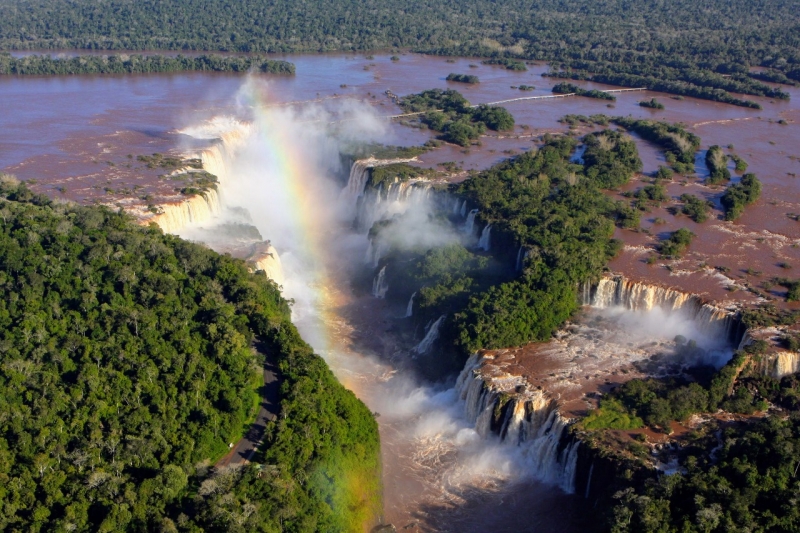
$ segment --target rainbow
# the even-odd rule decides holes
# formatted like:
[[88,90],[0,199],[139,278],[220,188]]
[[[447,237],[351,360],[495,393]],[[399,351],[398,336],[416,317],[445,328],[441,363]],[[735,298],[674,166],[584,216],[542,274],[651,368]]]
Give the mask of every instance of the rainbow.
[[[335,288],[341,285],[331,278],[330,266],[332,258],[331,251],[324,244],[330,241],[331,233],[337,229],[325,215],[325,206],[332,199],[322,197],[323,193],[314,187],[314,180],[308,178],[318,172],[301,143],[297,142],[299,130],[286,129],[285,118],[291,109],[277,109],[275,104],[270,98],[269,87],[248,83],[242,94],[242,103],[253,111],[253,123],[251,143],[255,143],[263,159],[267,162],[270,179],[270,190],[275,192],[276,199],[282,203],[282,209],[290,219],[287,225],[293,229],[292,240],[292,251],[300,254],[309,267],[303,276],[312,294],[312,305],[318,318],[304,325],[301,332],[308,343],[325,359],[344,386],[352,390],[357,385],[339,363],[333,340],[332,326],[340,321],[335,311],[344,296]],[[301,122],[294,120],[294,127],[300,127]]]

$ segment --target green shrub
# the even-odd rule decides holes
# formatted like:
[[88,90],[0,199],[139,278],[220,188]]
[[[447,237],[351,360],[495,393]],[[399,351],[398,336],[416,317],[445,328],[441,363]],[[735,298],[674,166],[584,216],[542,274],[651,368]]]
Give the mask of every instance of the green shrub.
[[450,73],[446,78],[447,81],[451,81],[464,83],[471,84],[475,84],[479,83],[479,79],[477,76],[471,75],[460,74]]
[[710,173],[709,177],[706,180],[706,184],[711,185],[715,185],[730,180],[731,176],[730,172],[727,168],[727,159],[721,148],[717,145],[712,145],[706,153],[705,161]]
[[746,205],[752,204],[760,198],[761,190],[761,184],[757,177],[752,173],[748,173],[744,175],[739,183],[729,186],[721,198],[721,202],[725,210],[725,220],[734,220],[742,214]]
[[681,228],[673,233],[666,239],[660,243],[660,252],[663,257],[672,258],[676,258],[680,257],[689,245],[695,236],[692,232],[685,228]]
[[618,400],[611,398],[607,398],[602,401],[599,408],[592,411],[584,418],[580,420],[580,425],[583,429],[590,430],[612,429],[619,430],[629,430],[641,428],[644,424],[641,418],[629,414]]
[[682,213],[690,217],[694,222],[701,223],[708,219],[708,212],[713,206],[712,202],[705,201],[695,196],[688,194],[682,194],[680,199],[684,204],[681,209]]
[[661,110],[665,109],[665,106],[654,98],[650,99],[652,100],[646,101],[640,101],[638,106],[654,109]]

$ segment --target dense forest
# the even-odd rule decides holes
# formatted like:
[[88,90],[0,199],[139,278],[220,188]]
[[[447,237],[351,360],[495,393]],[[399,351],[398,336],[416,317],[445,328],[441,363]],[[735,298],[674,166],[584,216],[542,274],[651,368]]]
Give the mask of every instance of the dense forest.
[[[800,514],[793,502],[798,489],[796,451],[800,445],[800,424],[796,409],[789,418],[773,416],[747,424],[732,424],[719,430],[719,438],[698,439],[687,446],[688,456],[683,463],[685,470],[684,474],[664,476],[650,481],[639,492],[630,487],[615,493],[617,503],[608,522],[611,533],[635,532],[640,533],[719,533],[735,531],[766,531],[786,533],[797,531],[800,526]],[[788,391],[796,395],[800,390],[796,385]]]
[[687,72],[664,69],[641,68],[645,73],[630,73],[628,65],[601,65],[579,63],[582,68],[553,71],[546,75],[552,77],[591,81],[634,88],[646,88],[651,90],[715,101],[761,110],[761,105],[750,100],[734,97],[731,92],[782,99],[789,99],[789,94],[778,89],[774,89],[744,74],[735,79],[730,75],[694,69]]
[[[245,263],[162,233],[156,226],[138,227],[124,214],[101,208],[55,204],[5,175],[0,182],[0,488],[0,529],[11,531],[359,531],[380,512],[378,426],[369,410],[336,380],[325,363],[302,340],[290,320],[289,305],[263,273],[250,274]],[[255,415],[264,357],[280,368],[281,417],[267,428],[265,452],[247,467],[214,469],[211,465],[243,434]]]
[[246,72],[251,71],[274,74],[294,74],[295,68],[292,63],[253,56],[240,56],[202,55],[194,57],[183,56],[110,54],[106,56],[98,56],[92,55],[68,58],[53,58],[49,56],[37,55],[15,58],[7,53],[0,53],[0,75],[56,75],[101,74],[156,73],[166,73],[196,71],[217,72]]
[[[524,59],[552,61],[555,74],[626,86],[647,86],[652,89],[756,107],[755,103],[732,96],[730,92],[783,98],[785,94],[760,83],[800,81],[800,31],[795,4],[788,0],[771,0],[763,4],[744,0],[704,2],[702,10],[688,0],[654,4],[646,0],[635,0],[625,3],[588,3],[582,0],[491,1],[373,0],[368,2],[317,0],[306,2],[247,0],[235,3],[192,0],[141,1],[111,0],[100,3],[84,0],[9,0],[0,4],[0,49],[206,50],[248,52],[351,51],[403,48],[435,54],[490,57],[510,68],[522,70]],[[749,73],[749,66],[771,67],[769,72]]]

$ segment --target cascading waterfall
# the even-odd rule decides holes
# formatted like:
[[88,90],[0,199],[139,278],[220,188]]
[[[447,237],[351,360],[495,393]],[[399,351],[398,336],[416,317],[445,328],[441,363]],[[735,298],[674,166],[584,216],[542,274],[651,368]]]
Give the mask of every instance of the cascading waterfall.
[[556,402],[540,389],[532,389],[523,377],[507,374],[485,378],[481,371],[483,364],[493,357],[473,353],[457,379],[456,389],[464,404],[466,417],[473,424],[477,433],[485,438],[491,433],[497,434],[506,445],[521,447],[531,466],[533,475],[543,481],[557,485],[569,494],[575,491],[575,476],[577,465],[579,441],[571,438],[568,432],[570,420],[562,416],[558,410]]
[[206,223],[210,221],[221,213],[222,209],[220,198],[216,190],[210,189],[200,194],[194,195],[175,203],[165,203],[159,205],[161,212],[152,216],[141,216],[140,221],[144,224],[155,223],[166,233],[174,234],[191,224]]
[[416,162],[418,158],[380,159],[370,158],[354,161],[351,167],[347,184],[341,193],[341,197],[348,200],[352,205],[356,205],[359,198],[364,194],[366,186],[370,176],[370,169],[381,166],[400,163]]
[[[144,225],[154,222],[166,233],[177,233],[191,224],[205,224],[221,214],[223,206],[221,195],[218,189],[209,189],[201,193],[176,201],[169,201],[159,204],[160,212],[154,215],[141,208],[131,208],[131,212]],[[228,179],[229,160],[250,133],[250,125],[236,121],[223,120],[219,122],[212,122],[197,128],[189,128],[180,132],[199,139],[217,140],[212,146],[187,156],[200,158],[204,170],[216,176],[218,185],[224,184]]]
[[413,305],[414,299],[416,295],[415,291],[411,296],[407,305],[405,317],[403,318],[409,318],[412,316],[413,310]]
[[382,183],[375,189],[369,188],[365,190],[357,205],[355,225],[357,229],[363,233],[368,232],[377,221],[390,218],[396,214],[400,214],[412,207],[430,201],[433,189],[430,183],[426,180],[421,179],[403,180],[397,178],[387,185]]
[[354,162],[351,167],[348,182],[342,194],[348,197],[354,202],[363,194],[369,175],[369,171],[372,166],[372,160],[358,160]]
[[800,352],[781,351],[769,358],[770,362],[775,361],[772,363],[773,369],[767,369],[766,373],[777,379],[781,378],[788,375],[800,372]]
[[439,336],[439,329],[446,316],[447,315],[442,315],[428,327],[425,337],[420,342],[417,346],[412,349],[413,352],[420,355],[425,354],[429,351]]
[[[800,352],[795,352],[782,349],[770,353],[764,354],[755,361],[758,371],[765,375],[778,379],[788,375],[800,372]],[[766,340],[773,345],[779,345],[783,332],[777,328],[771,327],[752,331],[749,330],[745,332],[739,345],[740,350],[758,338],[762,340]]]
[[243,123],[237,123],[236,127],[220,133],[219,136],[220,142],[206,149],[200,151],[199,155],[202,163],[203,169],[217,177],[218,183],[223,184],[227,182],[231,179],[228,170],[230,167],[229,163],[246,140],[251,132],[251,126]]
[[374,239],[370,238],[365,256],[365,263],[373,268],[377,268],[380,262],[380,261],[388,250],[388,246],[379,240],[375,243]]
[[474,234],[474,228],[475,218],[479,211],[478,209],[472,209],[467,216],[466,222],[463,230],[465,234],[470,235]]
[[369,265],[372,265],[373,261],[373,259],[375,252],[373,243],[372,239],[369,239],[368,244],[368,245],[365,256],[365,263]]
[[594,466],[594,462],[592,462],[590,466],[589,472],[587,480],[585,492],[584,497],[586,499],[588,499],[590,494],[592,477],[593,475]]
[[246,261],[254,266],[256,270],[260,270],[264,272],[266,276],[280,286],[286,285],[281,261],[276,249],[270,243],[265,246],[262,246],[247,258]]
[[715,337],[731,343],[735,346],[739,344],[743,334],[740,322],[734,313],[703,302],[697,295],[685,293],[671,289],[631,281],[621,276],[602,277],[595,287],[585,284],[581,289],[583,304],[599,308],[618,306],[634,311],[649,311],[658,307],[669,313],[680,313],[695,323],[702,330]]
[[382,299],[385,298],[386,293],[388,290],[388,283],[386,279],[386,265],[380,269],[380,270],[373,282],[372,293],[374,297]]
[[[217,140],[209,147],[199,151],[197,155],[200,159],[204,170],[217,177],[218,187],[190,197],[177,204],[161,204],[163,212],[143,222],[156,222],[165,233],[178,233],[186,229],[191,225],[207,224],[227,211],[232,214],[243,209],[226,204],[222,191],[232,183],[235,178],[231,169],[238,152],[245,144],[255,129],[252,124],[229,119],[214,119],[203,125],[182,130],[181,133],[200,139]],[[253,270],[261,270],[273,281],[282,287],[285,283],[283,268],[278,251],[267,241],[256,244],[246,260]]]
[[466,217],[466,214],[467,202],[465,199],[461,206],[460,211],[460,215],[462,218]]
[[590,282],[584,282],[581,287],[581,301],[582,305],[591,305],[592,299],[591,294],[592,290],[592,286]]
[[491,224],[488,224],[482,231],[478,244],[478,248],[488,252],[490,249],[490,242]]

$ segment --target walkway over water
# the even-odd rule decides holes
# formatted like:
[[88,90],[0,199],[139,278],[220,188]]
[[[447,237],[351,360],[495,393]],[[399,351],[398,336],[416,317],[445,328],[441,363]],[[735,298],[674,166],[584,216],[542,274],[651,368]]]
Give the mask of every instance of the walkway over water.
[[[578,93],[568,93],[564,94],[540,95],[536,96],[522,97],[472,105],[471,108],[475,108],[484,105],[490,106],[519,101],[538,100],[561,98],[576,96]],[[442,109],[432,109],[423,111],[381,116],[379,118],[390,120],[409,117],[422,115],[433,112],[442,112]],[[616,93],[649,90],[645,86],[638,88],[630,88],[598,91],[605,93]],[[317,100],[310,100],[308,101],[302,101],[282,103],[281,106],[288,106],[319,101]],[[351,118],[328,122],[328,124],[334,124],[351,121],[357,119]],[[397,102],[398,97],[389,91],[386,92]],[[322,122],[320,121],[308,121],[311,122]]]
[[[536,96],[522,97],[497,101],[483,104],[478,104],[470,106],[473,108],[483,105],[495,105],[513,102],[531,100],[538,100],[559,98],[563,98],[577,95],[577,93],[568,93],[564,94],[542,95]],[[432,110],[393,115],[384,116],[380,118],[390,119],[401,118],[412,116],[421,115],[430,112],[439,112],[443,110]],[[640,88],[632,88],[609,90],[605,90],[599,91],[606,93],[617,93],[633,91],[643,91],[648,89],[645,86]]]

